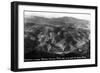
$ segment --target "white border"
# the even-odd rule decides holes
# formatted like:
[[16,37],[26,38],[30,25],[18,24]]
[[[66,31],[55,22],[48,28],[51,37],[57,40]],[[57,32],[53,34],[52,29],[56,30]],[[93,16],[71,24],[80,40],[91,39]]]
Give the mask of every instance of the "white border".
[[[36,68],[43,67],[58,66],[67,66],[78,65],[91,64],[95,64],[95,41],[94,43],[95,39],[95,10],[91,9],[84,9],[70,8],[66,8],[54,7],[38,6],[31,6],[23,5],[19,5],[18,8],[18,22],[19,20],[18,25],[18,34],[19,32],[18,36],[19,34],[18,39],[19,37],[18,42],[18,46],[19,44],[18,49],[18,68],[34,68],[38,67]],[[72,60],[62,60],[56,61],[58,60],[54,61],[43,61],[39,62],[41,61],[31,62],[24,62],[24,32],[23,34],[24,29],[23,12],[24,10],[41,11],[47,11],[62,12],[66,12],[81,13],[90,13],[91,17],[90,19],[91,23],[90,25],[91,31],[91,36],[90,34],[91,38],[91,59]]]

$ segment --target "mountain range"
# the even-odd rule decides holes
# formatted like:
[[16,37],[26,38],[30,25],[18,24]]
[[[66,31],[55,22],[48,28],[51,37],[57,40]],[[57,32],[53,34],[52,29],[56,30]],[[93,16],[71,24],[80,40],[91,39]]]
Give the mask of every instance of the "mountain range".
[[24,18],[25,26],[32,26],[32,24],[45,25],[59,26],[66,26],[66,27],[71,25],[72,26],[76,28],[84,28],[89,29],[90,23],[88,20],[85,20],[72,17],[62,17],[54,18],[50,18],[38,16],[32,16],[30,17],[26,17]]

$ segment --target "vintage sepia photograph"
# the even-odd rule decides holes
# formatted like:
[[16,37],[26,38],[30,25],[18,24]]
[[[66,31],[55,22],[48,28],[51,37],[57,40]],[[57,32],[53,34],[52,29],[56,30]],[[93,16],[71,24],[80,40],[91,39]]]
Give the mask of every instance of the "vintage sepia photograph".
[[92,16],[88,13],[81,13],[63,12],[59,12],[41,11],[24,11],[24,62],[38,61],[42,61],[59,60],[66,60],[83,59],[90,59],[90,49],[91,51],[90,44],[90,16]]

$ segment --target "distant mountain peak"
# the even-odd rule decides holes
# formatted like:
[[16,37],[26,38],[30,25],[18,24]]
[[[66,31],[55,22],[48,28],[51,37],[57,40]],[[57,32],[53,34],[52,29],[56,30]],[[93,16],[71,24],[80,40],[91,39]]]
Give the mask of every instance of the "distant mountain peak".
[[42,25],[46,24],[49,25],[55,25],[53,26],[57,25],[61,25],[59,26],[65,25],[66,25],[66,26],[71,24],[72,25],[79,28],[79,27],[83,28],[81,27],[85,28],[89,28],[90,24],[88,20],[85,20],[72,17],[67,17],[67,16],[55,18],[50,18],[39,16],[33,16],[29,17],[25,17],[25,23],[32,23]]

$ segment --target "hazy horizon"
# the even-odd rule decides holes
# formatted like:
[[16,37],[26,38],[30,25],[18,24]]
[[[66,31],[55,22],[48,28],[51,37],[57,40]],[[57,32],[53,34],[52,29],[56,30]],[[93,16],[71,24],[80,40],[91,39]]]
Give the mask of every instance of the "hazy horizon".
[[88,14],[82,14],[78,13],[80,14],[76,13],[78,14],[74,13],[76,14],[72,13],[66,13],[68,12],[64,13],[55,13],[51,12],[53,13],[49,12],[32,12],[26,11],[25,10],[24,15],[25,18],[29,18],[33,16],[36,16],[48,18],[52,18],[65,17],[71,17],[79,19],[90,20],[90,16],[92,15]]

